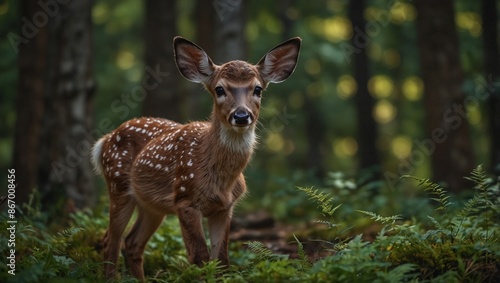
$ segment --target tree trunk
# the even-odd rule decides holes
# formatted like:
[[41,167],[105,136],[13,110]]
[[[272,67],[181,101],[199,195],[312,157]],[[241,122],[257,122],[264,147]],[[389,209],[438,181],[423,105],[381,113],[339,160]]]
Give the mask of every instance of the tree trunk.
[[499,56],[500,58],[498,39],[500,35],[498,32],[498,24],[497,1],[493,0],[482,0],[483,37],[484,59],[483,57],[485,75],[489,85],[487,90],[490,95],[488,99],[489,121],[491,144],[491,164],[492,172],[499,177],[500,173],[500,115],[497,114],[500,113],[500,87],[493,83],[499,81],[500,77]]
[[204,49],[209,56],[213,56],[215,53],[216,43],[214,39],[215,29],[215,25],[216,21],[220,21],[216,12],[213,1],[197,0],[195,10],[197,22],[196,21],[197,37],[196,42]]
[[[37,187],[39,141],[42,118],[44,111],[44,95],[46,86],[47,40],[47,26],[44,25],[36,29],[28,28],[28,24],[20,27],[20,37],[29,39],[26,41],[19,41],[17,47],[19,52],[18,57],[19,69],[17,102],[16,100],[17,116],[15,130],[13,157],[13,168],[16,172],[16,180],[17,184],[16,195],[16,202],[21,208],[21,204],[27,202],[29,195]],[[34,14],[42,10],[36,1],[23,0],[20,5],[21,18],[32,19]]]
[[[145,56],[146,72],[144,80],[149,82],[143,82],[143,87],[147,94],[143,106],[143,115],[168,118],[176,121],[180,121],[182,117],[181,104],[182,98],[179,92],[178,81],[177,70],[173,58],[173,38],[177,35],[176,14],[176,1],[152,0],[145,0],[145,29],[144,33],[145,47]],[[169,74],[156,78],[150,75],[152,70],[159,70],[160,72]]]
[[[224,63],[231,60],[246,60],[247,50],[246,51],[245,30],[246,17],[245,12],[245,1],[213,1],[215,10],[218,16],[219,17],[214,18],[215,22],[215,31],[213,47],[215,45],[215,52],[212,58],[216,64]],[[220,3],[226,3],[221,6]]]
[[325,148],[324,144],[325,140],[325,133],[327,132],[327,128],[324,122],[322,113],[313,98],[309,97],[306,93],[304,97],[304,105],[303,109],[307,109],[305,114],[306,118],[306,129],[307,149],[306,168],[312,169],[315,176],[316,177],[321,180],[325,178],[326,172],[324,157],[325,153]]
[[415,2],[418,13],[417,24],[417,34],[422,78],[425,85],[424,103],[426,111],[426,127],[427,139],[421,142],[422,146],[418,150],[426,156],[431,156],[433,177],[434,181],[444,182],[448,189],[455,192],[460,192],[469,185],[463,177],[469,175],[474,166],[474,157],[469,132],[469,126],[466,118],[465,95],[461,89],[463,81],[463,74],[459,59],[459,44],[454,19],[454,9],[452,0],[421,0]]
[[[358,85],[355,101],[357,112],[358,153],[360,166],[361,169],[373,168],[380,165],[380,162],[376,146],[377,134],[377,125],[372,114],[375,103],[374,98],[368,93],[369,67],[366,51],[366,49],[355,45],[360,43],[356,41],[356,37],[353,37],[352,45],[361,50],[352,54],[353,58],[353,73]],[[349,16],[352,22],[353,26],[358,28],[365,34],[366,21],[363,14],[365,9],[365,4],[364,0],[353,0],[349,6]]]
[[45,113],[43,120],[39,166],[39,188],[42,193],[42,200],[44,204],[53,205],[55,200],[61,197],[62,191],[67,195],[68,204],[77,208],[83,208],[95,205],[97,198],[94,182],[94,176],[89,160],[91,146],[94,138],[89,134],[92,126],[91,112],[92,100],[95,89],[95,81],[93,75],[92,31],[91,12],[92,0],[82,0],[80,1],[71,1],[66,4],[59,6],[59,11],[49,23],[48,81],[45,94]]

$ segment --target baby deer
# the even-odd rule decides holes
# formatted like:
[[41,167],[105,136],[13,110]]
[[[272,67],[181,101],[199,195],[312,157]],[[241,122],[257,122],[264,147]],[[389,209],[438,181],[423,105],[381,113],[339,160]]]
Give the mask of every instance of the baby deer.
[[[140,118],[129,120],[97,141],[92,150],[92,162],[97,172],[104,176],[108,187],[110,203],[109,214],[109,226],[104,236],[103,243],[106,278],[115,277],[121,242],[121,238],[135,208],[138,212],[136,221],[125,239],[123,253],[131,274],[144,282],[143,253],[148,240],[161,224],[166,214],[174,214],[178,216],[189,261],[200,266],[211,259],[218,259],[223,265],[228,265],[228,235],[234,204],[245,194],[246,186],[243,171],[250,159],[256,142],[255,129],[260,109],[262,93],[269,83],[280,83],[292,74],[297,63],[301,42],[301,38],[293,38],[272,49],[255,65],[236,60],[217,66],[199,46],[181,37],[174,37],[174,57],[179,71],[186,79],[203,85],[213,98],[213,108],[210,121],[181,124],[166,119],[154,118]],[[207,217],[211,248],[207,248],[202,225],[202,217]]]

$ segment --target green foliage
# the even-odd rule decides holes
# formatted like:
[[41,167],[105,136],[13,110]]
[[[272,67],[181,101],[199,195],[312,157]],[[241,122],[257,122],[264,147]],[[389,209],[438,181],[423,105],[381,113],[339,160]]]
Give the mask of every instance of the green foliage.
[[399,215],[389,216],[387,217],[381,216],[373,212],[366,211],[362,210],[356,210],[356,211],[365,215],[370,216],[371,219],[375,221],[380,222],[383,224],[387,224],[390,223],[391,225],[395,223],[397,220],[401,220],[401,216]]
[[334,198],[331,194],[319,191],[318,189],[313,189],[312,187],[308,188],[303,188],[299,187],[298,189],[306,193],[310,198],[312,200],[318,204],[323,214],[329,216],[333,216],[336,210],[340,208],[341,204],[334,206],[332,203],[334,199]]
[[[467,201],[454,200],[459,206],[452,204],[449,196],[443,188],[429,180],[412,177],[405,177],[416,181],[417,187],[430,194],[431,199],[437,202],[438,210],[426,210],[430,214],[422,219],[406,218],[401,215],[383,216],[378,212],[365,210],[365,203],[360,203],[356,214],[365,228],[367,218],[372,224],[369,228],[378,230],[376,234],[353,234],[357,227],[337,232],[334,238],[318,239],[329,244],[323,256],[313,261],[305,248],[303,236],[292,235],[291,245],[297,245],[296,255],[276,254],[270,246],[261,242],[232,243],[230,249],[231,267],[222,267],[218,261],[211,261],[200,267],[188,263],[179,227],[176,218],[168,218],[148,243],[145,256],[145,272],[151,282],[497,282],[500,277],[500,247],[499,182],[489,177],[479,165],[468,178],[473,182],[475,194]],[[39,200],[35,194],[32,198],[31,209],[26,209],[24,217],[17,227],[16,250],[16,276],[7,275],[6,265],[0,265],[0,282],[105,282],[102,276],[103,264],[99,249],[100,241],[107,225],[106,215],[88,211],[72,214],[66,227],[54,226],[48,227],[48,216],[39,211]],[[345,213],[329,192],[311,188],[299,188],[317,207],[318,213],[327,219],[316,221],[323,224],[329,223],[326,228],[337,228],[343,224],[344,219],[334,223],[333,219]],[[371,186],[360,186],[353,180],[348,188],[337,181],[337,188],[352,190],[364,196]],[[120,260],[120,282],[138,282],[127,273],[124,263]],[[1,229],[6,229],[6,217],[1,215]],[[6,246],[7,240],[2,234],[0,244]],[[352,199],[359,199],[353,193]]]
[[443,210],[452,203],[448,201],[450,197],[444,189],[437,184],[432,182],[428,179],[421,178],[413,176],[405,175],[404,175],[400,178],[410,178],[415,180],[418,181],[418,186],[422,186],[425,187],[425,191],[430,193],[430,194],[436,196],[431,198],[431,199],[440,203],[440,206],[435,209],[437,210]]

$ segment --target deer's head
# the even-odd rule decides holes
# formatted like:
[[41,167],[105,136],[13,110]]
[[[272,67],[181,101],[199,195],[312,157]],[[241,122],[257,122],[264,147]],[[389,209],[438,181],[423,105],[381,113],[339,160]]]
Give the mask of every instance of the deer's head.
[[242,61],[236,60],[220,65],[215,65],[204,50],[195,44],[181,37],[174,37],[174,45],[175,61],[180,72],[186,79],[198,83],[202,83],[211,94],[214,100],[214,116],[227,128],[232,129],[238,133],[242,133],[254,127],[259,115],[262,93],[269,83],[279,83],[288,78],[293,72],[297,63],[301,42],[300,37],[293,38],[273,48],[255,65]]

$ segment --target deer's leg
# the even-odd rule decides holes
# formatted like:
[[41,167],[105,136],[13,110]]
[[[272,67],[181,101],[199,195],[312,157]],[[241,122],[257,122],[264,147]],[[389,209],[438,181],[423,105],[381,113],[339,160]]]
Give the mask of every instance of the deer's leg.
[[139,279],[142,282],[144,282],[143,259],[143,255],[145,247],[150,238],[162,223],[166,215],[157,214],[147,211],[139,207],[138,216],[135,223],[125,240],[125,248],[123,252],[124,257],[132,275]]
[[202,215],[200,211],[194,208],[188,206],[186,207],[178,207],[177,212],[184,242],[187,251],[188,257],[190,262],[199,266],[203,266],[203,262],[207,262],[209,259],[208,249],[205,240],[202,223]]
[[135,202],[128,196],[115,197],[111,196],[110,198],[109,221],[109,226],[103,238],[105,268],[105,274],[106,278],[110,278],[115,277],[120,248],[122,235],[130,219],[135,207]]
[[211,247],[211,259],[219,259],[222,264],[227,266],[229,265],[228,250],[228,239],[231,219],[232,217],[232,208],[222,211],[212,216],[208,217],[208,224],[210,237]]

